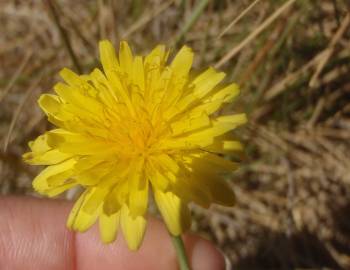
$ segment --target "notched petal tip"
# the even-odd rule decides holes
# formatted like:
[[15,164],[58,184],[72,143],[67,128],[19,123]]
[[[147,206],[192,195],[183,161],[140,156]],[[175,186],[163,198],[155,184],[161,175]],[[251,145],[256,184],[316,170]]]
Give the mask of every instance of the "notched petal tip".
[[146,226],[146,220],[143,216],[139,216],[135,218],[131,217],[128,207],[124,204],[121,210],[121,229],[122,227],[124,237],[130,250],[134,251],[138,250],[143,240],[145,232]]
[[103,212],[100,216],[99,219],[99,226],[100,236],[103,243],[108,244],[109,244],[115,241],[117,236],[119,226],[120,216],[120,212],[115,213],[111,215],[107,215],[107,214]]
[[63,68],[59,73],[60,77],[67,83],[70,85],[75,85],[79,84],[81,79],[78,74],[77,74],[73,71],[67,68]]
[[58,96],[50,94],[43,94],[39,97],[38,101],[39,107],[43,110],[45,114],[49,116],[50,114],[54,116],[59,112],[61,103]]
[[69,215],[67,222],[67,227],[72,230],[76,231],[83,232],[87,231],[96,221],[101,212],[101,207],[96,208],[94,212],[89,214],[83,211],[83,208],[87,201],[91,196],[91,194],[90,190],[86,190],[79,198],[74,205]]
[[156,190],[154,192],[155,199],[159,210],[160,211],[170,233],[176,236],[181,234],[189,228],[191,224],[191,215],[189,210],[186,204],[177,196],[171,192],[163,192]]
[[22,160],[26,162],[27,163],[33,165],[31,164],[31,160],[32,160],[34,156],[32,152],[27,152],[23,154],[22,155]]
[[176,55],[173,60],[170,66],[174,71],[175,74],[178,75],[182,76],[186,76],[190,70],[192,66],[194,54],[191,48],[184,45]]
[[117,68],[119,65],[118,59],[117,58],[115,49],[112,43],[108,40],[101,40],[99,44],[99,49],[101,62],[104,70],[106,73],[109,69],[110,70]]
[[101,50],[101,47],[108,47],[112,46],[113,48],[113,46],[110,40],[106,39],[102,39],[104,40],[100,40],[99,43],[99,47]]

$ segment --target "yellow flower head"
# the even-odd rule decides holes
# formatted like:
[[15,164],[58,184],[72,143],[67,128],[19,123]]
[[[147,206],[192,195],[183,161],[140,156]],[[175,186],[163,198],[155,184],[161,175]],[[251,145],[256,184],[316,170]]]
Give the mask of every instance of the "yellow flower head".
[[190,201],[206,207],[213,203],[231,206],[234,202],[234,195],[228,184],[222,178],[222,172],[236,169],[237,164],[224,158],[219,155],[241,150],[241,144],[233,139],[229,131],[246,122],[246,116],[242,114],[218,116],[214,113],[224,104],[231,102],[239,93],[238,85],[217,86],[226,75],[210,68],[194,78],[190,76],[193,54],[192,50],[185,46],[177,53],[171,64],[167,65],[168,52],[163,45],[157,46],[147,57],[133,56],[127,42],[121,42],[118,58],[111,43],[105,40],[100,42],[100,54],[103,70],[96,69],[88,75],[78,75],[66,68],[59,72],[65,83],[57,83],[54,88],[56,95],[44,94],[39,98],[39,104],[48,117],[49,121],[58,127],[40,136],[29,144],[31,152],[24,154],[25,162],[36,165],[49,165],[32,181],[36,191],[49,196],[54,196],[76,186],[82,186],[85,190],[75,204],[68,219],[68,226],[72,229],[83,233],[99,219],[100,234],[103,241],[107,243],[114,241],[120,226],[130,249],[135,250],[140,246],[145,230],[149,190],[152,189],[155,200],[169,230],[174,235],[180,235],[190,224],[190,215],[187,205]]

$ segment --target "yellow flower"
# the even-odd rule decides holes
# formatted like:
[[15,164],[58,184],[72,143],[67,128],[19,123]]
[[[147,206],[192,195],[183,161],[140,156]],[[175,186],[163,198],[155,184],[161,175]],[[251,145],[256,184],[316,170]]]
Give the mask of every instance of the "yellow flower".
[[176,55],[171,64],[167,65],[168,52],[163,45],[157,46],[147,57],[133,56],[127,42],[121,42],[118,58],[111,43],[105,40],[100,42],[100,55],[103,71],[95,69],[88,75],[78,75],[66,68],[59,72],[65,83],[58,82],[54,88],[56,95],[44,94],[39,98],[39,104],[52,124],[58,127],[45,133],[29,144],[31,151],[23,156],[27,163],[37,165],[49,165],[33,181],[34,190],[51,197],[78,185],[86,189],[75,204],[68,219],[68,226],[73,230],[84,232],[98,220],[102,241],[108,243],[114,241],[120,226],[130,249],[135,250],[140,246],[145,230],[149,191],[152,189],[157,205],[171,234],[179,235],[190,226],[190,215],[187,205],[192,201],[206,208],[212,203],[230,206],[234,203],[234,195],[228,184],[222,178],[222,172],[237,169],[237,164],[221,157],[224,154],[241,150],[242,146],[229,132],[246,121],[245,114],[218,116],[214,113],[225,104],[230,102],[240,93],[236,83],[221,87],[217,85],[224,79],[225,74],[210,68],[194,78],[189,75],[194,54],[189,47],[184,46]]

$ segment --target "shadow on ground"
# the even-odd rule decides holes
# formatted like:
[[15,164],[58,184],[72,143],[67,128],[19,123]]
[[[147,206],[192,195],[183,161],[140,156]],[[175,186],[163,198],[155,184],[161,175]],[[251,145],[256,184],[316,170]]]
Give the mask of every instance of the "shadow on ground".
[[306,231],[303,231],[289,237],[281,233],[266,232],[260,241],[256,253],[241,259],[237,264],[233,265],[233,269],[237,270],[240,269],[246,270],[261,269],[310,269],[308,268],[317,269],[342,269],[334,259],[322,242],[315,236]]

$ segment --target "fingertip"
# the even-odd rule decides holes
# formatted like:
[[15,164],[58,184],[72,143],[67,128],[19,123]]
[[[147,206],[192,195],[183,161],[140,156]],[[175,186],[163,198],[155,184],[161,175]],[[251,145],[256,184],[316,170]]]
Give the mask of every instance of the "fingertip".
[[76,234],[76,257],[78,269],[123,269],[127,270],[146,269],[170,269],[168,270],[176,269],[175,253],[171,244],[170,238],[163,224],[158,220],[153,218],[149,218],[144,239],[139,250],[135,251],[131,251],[128,249],[126,241],[121,231],[118,232],[117,240],[110,244],[103,244],[100,239],[97,226],[93,226],[90,230],[82,234]]
[[199,237],[195,237],[195,241],[192,244],[190,255],[191,266],[193,270],[225,270],[225,259],[222,253],[209,241]]
[[[71,203],[58,200],[54,201],[25,198],[0,198],[0,219],[5,221],[0,223],[0,269],[4,264],[12,269],[21,269],[30,262],[29,266],[24,269],[73,269],[102,269],[155,269],[177,269],[176,256],[169,234],[163,222],[153,218],[149,218],[145,237],[140,249],[136,252],[129,251],[120,230],[116,241],[112,244],[106,245],[101,243],[98,229],[96,225],[84,234],[70,232],[65,227],[65,220],[71,208]],[[225,263],[222,254],[208,241],[197,236],[188,234],[184,236],[188,257],[193,270],[225,270]]]
[[[121,233],[118,234],[117,241],[111,244],[107,245],[101,243],[96,226],[84,234],[76,234],[76,246],[77,264],[80,269],[108,269],[177,269],[177,260],[175,250],[171,243],[171,238],[164,225],[160,220],[149,218],[145,238],[139,250],[135,252],[128,250],[125,239]],[[212,243],[200,237],[188,233],[184,238],[187,254],[192,270],[225,270],[225,261],[223,256],[220,251],[216,249]]]

